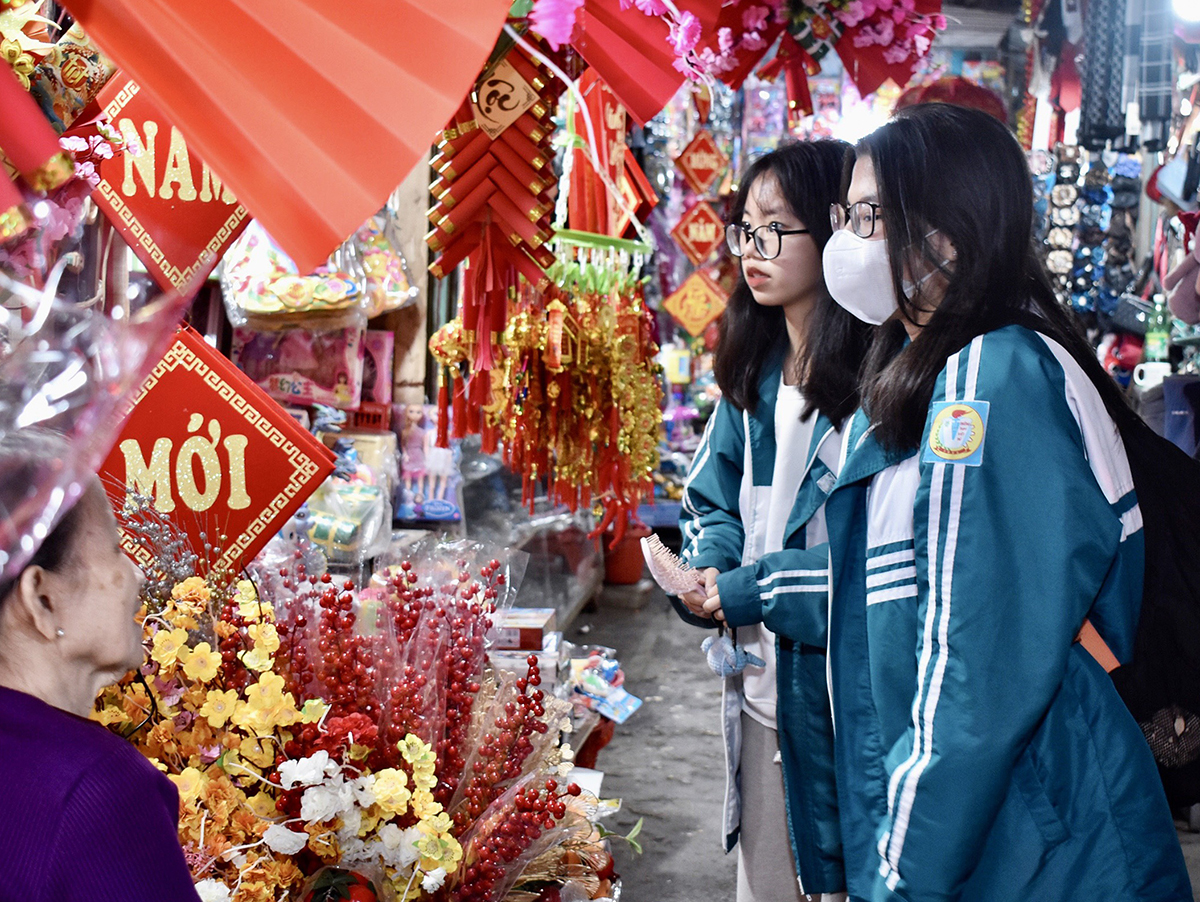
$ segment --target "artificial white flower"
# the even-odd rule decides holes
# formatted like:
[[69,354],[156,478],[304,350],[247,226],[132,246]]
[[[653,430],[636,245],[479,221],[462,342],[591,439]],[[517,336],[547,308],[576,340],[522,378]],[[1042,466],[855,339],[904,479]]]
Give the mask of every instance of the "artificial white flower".
[[355,837],[344,840],[338,839],[343,862],[354,864],[369,861],[376,857],[377,849],[366,844],[363,840]]
[[232,896],[228,887],[222,882],[210,878],[201,881],[194,886],[201,902],[231,902]]
[[313,823],[326,821],[338,816],[353,805],[353,795],[351,789],[339,778],[324,785],[310,786],[301,797],[301,818],[307,822]]
[[[290,789],[297,785],[312,785],[322,782],[327,775],[332,776],[337,773],[338,767],[336,763],[331,762],[328,752],[321,750],[312,755],[302,759],[286,761],[279,766],[280,782],[281,787],[286,790]],[[335,770],[330,772],[331,765]]]
[[286,855],[294,855],[305,847],[309,838],[307,833],[293,831],[281,825],[276,824],[267,828],[263,836],[264,843],[274,851]]
[[376,802],[376,796],[374,790],[375,777],[371,774],[366,774],[349,782],[356,802],[361,807],[368,808]]
[[[389,851],[384,860],[392,867],[403,870],[417,861],[420,857],[416,845],[423,833],[415,826],[400,831],[398,839],[390,833],[384,841]],[[394,848],[390,846],[389,840],[396,843]],[[382,839],[383,830],[380,834]]]
[[434,892],[440,889],[445,880],[447,873],[444,868],[439,867],[431,871],[426,873],[422,881],[422,886],[425,891],[430,892]]
[[358,836],[362,823],[362,813],[360,809],[356,807],[352,807],[342,814],[342,824],[337,833],[340,841],[345,842]]

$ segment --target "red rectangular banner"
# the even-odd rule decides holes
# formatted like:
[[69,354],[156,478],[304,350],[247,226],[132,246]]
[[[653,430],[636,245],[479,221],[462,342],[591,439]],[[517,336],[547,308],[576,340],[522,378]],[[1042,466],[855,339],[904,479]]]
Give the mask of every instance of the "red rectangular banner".
[[190,149],[178,129],[157,109],[135,83],[118,73],[102,91],[97,101],[115,130],[119,132],[126,146],[97,167],[101,180],[92,196],[163,290],[185,290],[208,275],[248,222],[248,214],[221,179]]
[[[235,570],[248,563],[333,470],[333,454],[294,421],[290,415],[194,331],[185,327],[148,377],[134,401],[128,420],[99,474],[117,510],[125,503],[125,486],[154,499],[154,504],[191,537],[193,550],[203,555],[204,535],[220,553],[216,561]],[[124,548],[140,564],[150,563],[152,552],[123,535]]]

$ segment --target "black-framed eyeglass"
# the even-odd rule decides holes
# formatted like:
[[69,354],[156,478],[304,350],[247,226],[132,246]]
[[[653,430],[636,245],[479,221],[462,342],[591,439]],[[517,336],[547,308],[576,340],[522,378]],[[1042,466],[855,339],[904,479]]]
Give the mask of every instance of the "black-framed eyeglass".
[[777,223],[762,225],[752,230],[744,223],[729,223],[725,230],[726,244],[731,254],[736,257],[742,257],[747,241],[752,240],[760,257],[766,261],[778,256],[781,251],[783,235],[808,234],[810,229],[785,229]]
[[836,202],[830,205],[830,220],[834,231],[840,230],[849,224],[854,234],[861,238],[870,238],[874,233],[878,216],[878,211],[882,209],[882,205],[866,201],[861,201],[846,205]]

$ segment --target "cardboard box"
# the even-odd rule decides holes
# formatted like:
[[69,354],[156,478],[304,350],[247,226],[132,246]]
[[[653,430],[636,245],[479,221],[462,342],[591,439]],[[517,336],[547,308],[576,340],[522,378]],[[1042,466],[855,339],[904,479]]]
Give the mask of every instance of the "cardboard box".
[[511,608],[497,616],[491,634],[494,648],[500,650],[515,650],[538,651],[543,649],[547,634],[555,631],[556,627],[557,613],[555,608]]

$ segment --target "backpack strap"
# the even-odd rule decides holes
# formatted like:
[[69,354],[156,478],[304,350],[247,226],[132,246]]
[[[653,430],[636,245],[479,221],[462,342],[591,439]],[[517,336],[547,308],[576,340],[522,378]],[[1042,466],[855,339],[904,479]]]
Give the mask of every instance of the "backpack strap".
[[1120,663],[1099,633],[1089,620],[1085,620],[1076,639],[1091,656],[1109,673],[1119,667]]

